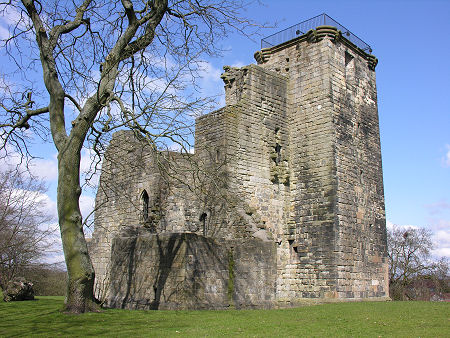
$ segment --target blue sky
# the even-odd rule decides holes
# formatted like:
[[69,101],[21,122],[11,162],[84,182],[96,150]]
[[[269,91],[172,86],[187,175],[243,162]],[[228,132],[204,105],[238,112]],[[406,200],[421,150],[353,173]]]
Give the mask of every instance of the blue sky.
[[[267,1],[261,6],[254,5],[245,11],[248,17],[260,22],[277,23],[277,27],[264,29],[262,36],[266,36],[324,12],[345,26],[371,46],[379,62],[376,68],[386,208],[388,224],[419,226],[433,230],[438,248],[434,253],[450,257],[450,38],[447,33],[450,20],[450,1],[427,0],[389,1],[298,1]],[[224,65],[241,66],[255,62],[252,55],[260,48],[260,37],[255,37],[253,41],[241,36],[230,35],[228,39],[219,43],[227,50],[221,58],[208,60],[208,67],[201,84],[205,94],[215,94],[223,92],[223,84],[219,77]],[[35,172],[46,179],[49,185],[48,202],[51,208],[55,208],[56,174],[56,163],[54,146],[50,145],[34,147],[41,159],[36,162]],[[93,201],[93,192],[84,195],[82,202],[84,212],[88,210]],[[0,18],[0,35],[7,24],[7,18]],[[84,165],[88,164],[88,157],[84,156]]]
[[[402,1],[296,1],[266,1],[265,6],[248,9],[249,16],[260,21],[277,20],[277,28],[267,29],[266,36],[324,12],[349,29],[372,47],[373,53],[379,60],[376,69],[386,208],[388,225],[395,224],[401,226],[409,225],[430,228],[436,234],[435,238],[440,248],[436,253],[450,257],[450,52],[450,38],[447,33],[450,20],[450,1],[420,1],[416,0]],[[250,42],[242,38],[231,37],[226,43],[231,50],[223,59],[213,61],[214,67],[220,67],[221,62],[225,64],[248,64],[254,62],[253,54],[260,46],[260,41]]]

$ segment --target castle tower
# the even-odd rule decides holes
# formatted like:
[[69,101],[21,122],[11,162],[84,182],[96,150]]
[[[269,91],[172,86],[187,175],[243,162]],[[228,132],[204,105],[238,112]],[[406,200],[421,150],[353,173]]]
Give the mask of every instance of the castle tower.
[[[299,37],[265,49],[255,55],[260,66],[289,78],[288,95],[290,174],[292,178],[290,219],[295,226],[288,235],[289,249],[298,254],[295,260],[291,259],[280,266],[288,277],[302,280],[294,286],[279,292],[280,297],[327,297],[364,299],[388,296],[388,282],[386,254],[386,237],[382,168],[375,74],[376,58],[370,54],[371,48],[342,26],[324,14],[323,24]],[[308,25],[308,21],[294,27],[297,36]],[[276,35],[263,42],[267,43],[278,37]]]
[[214,116],[218,123],[211,123],[211,114],[197,120],[196,144],[207,144],[211,137],[217,137],[216,127],[222,129],[219,151],[226,152],[230,184],[255,217],[263,222],[258,226],[267,232],[265,237],[277,242],[277,268],[276,299],[280,303],[313,298],[351,299],[382,298],[388,296],[388,286],[384,200],[375,72],[377,62],[369,46],[340,24],[324,14],[282,31],[262,40],[263,49],[255,53],[258,66],[251,65],[239,69],[226,67],[224,75],[227,107]]
[[105,293],[106,305],[133,308],[206,308],[291,306],[311,301],[381,300],[388,299],[388,269],[386,253],[386,231],[375,69],[377,62],[369,46],[340,24],[323,14],[282,31],[262,40],[262,49],[254,54],[257,64],[238,68],[224,67],[226,106],[197,119],[195,131],[195,154],[158,153],[132,133],[123,131],[115,134],[104,160],[97,200],[98,208],[90,250],[97,276],[97,294]]

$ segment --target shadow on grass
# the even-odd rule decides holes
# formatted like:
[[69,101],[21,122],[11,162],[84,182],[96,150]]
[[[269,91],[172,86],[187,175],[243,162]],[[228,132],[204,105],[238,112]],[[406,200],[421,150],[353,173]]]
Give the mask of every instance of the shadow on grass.
[[441,337],[448,336],[448,320],[450,313],[450,304],[446,303],[419,302],[351,303],[328,304],[299,308],[272,310],[180,311],[105,310],[101,313],[90,313],[79,315],[65,315],[59,311],[63,305],[63,300],[40,297],[38,301],[30,302],[0,303],[0,336],[4,337],[37,335],[44,336],[62,336],[66,337],[98,335],[109,336],[174,336],[180,333],[183,337],[214,336],[276,336],[280,337],[295,336],[375,336],[400,336]]

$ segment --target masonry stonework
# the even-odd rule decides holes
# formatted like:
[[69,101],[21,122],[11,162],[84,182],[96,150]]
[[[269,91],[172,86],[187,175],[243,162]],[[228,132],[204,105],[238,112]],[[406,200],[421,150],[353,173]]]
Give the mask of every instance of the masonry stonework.
[[293,306],[310,301],[388,300],[385,213],[375,75],[376,58],[353,45],[334,27],[320,26],[306,34],[254,54],[258,64],[240,68],[224,67],[226,107],[196,119],[195,154],[159,152],[131,132],[122,131],[115,133],[105,156],[96,203],[95,231],[89,246],[96,273],[96,295],[111,307],[150,309],[277,307]]

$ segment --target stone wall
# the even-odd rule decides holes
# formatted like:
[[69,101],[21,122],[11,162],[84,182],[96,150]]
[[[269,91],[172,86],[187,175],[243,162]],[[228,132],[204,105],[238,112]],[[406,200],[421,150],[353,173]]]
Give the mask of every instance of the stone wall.
[[111,289],[106,303],[108,307],[135,309],[214,309],[264,307],[272,307],[274,302],[276,252],[273,244],[256,239],[244,241],[240,240],[220,242],[213,239],[191,233],[175,234],[148,234],[142,233],[136,236],[115,238],[112,247]]
[[233,197],[235,206],[232,212],[241,215],[248,227],[240,232],[242,236],[248,235],[273,240],[280,238],[283,229],[278,226],[285,222],[288,199],[286,193],[289,186],[287,141],[288,133],[286,113],[286,100],[287,78],[252,65],[238,69],[227,67],[223,77],[225,83],[227,102],[232,101],[226,108],[199,118],[196,124],[196,153],[203,158],[208,157],[204,153],[208,151],[219,155],[220,160],[225,162],[225,170],[227,177],[227,189]]
[[[279,248],[279,275],[277,294],[290,303],[293,299],[312,298],[350,298],[387,297],[388,283],[387,275],[384,203],[375,78],[376,59],[356,48],[346,40],[333,28],[319,28],[316,32],[256,54],[261,66],[276,73],[289,76],[288,108],[290,125],[291,197],[292,212],[289,226],[290,232]],[[322,35],[321,31],[328,31]]]
[[361,298],[386,296],[388,285],[388,266],[385,254],[386,250],[386,239],[383,184],[376,87],[375,72],[369,69],[365,59],[343,44],[338,44],[332,56],[330,65],[332,69],[332,98],[334,107],[336,163],[337,169],[337,215],[339,223],[339,240],[336,247],[342,254],[338,263],[338,282],[337,291],[342,297]]
[[281,301],[291,303],[304,298],[333,298],[336,284],[335,242],[336,230],[335,205],[336,183],[336,166],[334,160],[334,128],[329,90],[331,74],[329,64],[331,41],[327,40],[311,43],[305,39],[290,45],[274,54],[261,66],[274,72],[289,75],[288,106],[288,118],[290,129],[289,141],[291,168],[290,204],[291,210],[287,232],[279,248],[279,277],[277,285],[277,293]]
[[98,290],[106,288],[102,284],[108,284],[110,280],[109,271],[111,267],[111,251],[113,239],[137,228],[144,228],[153,233],[192,232],[202,233],[202,223],[199,217],[200,213],[199,205],[191,188],[193,184],[191,164],[192,160],[189,154],[184,155],[171,152],[155,152],[147,142],[137,137],[132,131],[120,131],[114,134],[103,161],[102,172],[96,198],[95,229],[89,245],[93,263],[96,272],[97,296],[106,297]]

